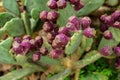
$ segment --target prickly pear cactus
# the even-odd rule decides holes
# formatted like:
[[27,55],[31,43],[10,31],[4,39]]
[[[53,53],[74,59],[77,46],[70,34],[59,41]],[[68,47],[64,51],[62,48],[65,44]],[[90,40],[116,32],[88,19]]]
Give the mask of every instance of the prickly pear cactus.
[[[2,76],[0,76],[0,80],[21,80],[25,77],[29,77],[29,74],[32,74],[36,76],[34,73],[41,75],[33,78],[36,80],[69,80],[65,78],[70,76],[71,80],[101,80],[101,76],[103,80],[109,80],[107,76],[103,74],[93,73],[95,74],[88,75],[84,78],[80,78],[79,76],[83,68],[93,63],[101,58],[107,59],[111,63],[115,64],[114,68],[119,70],[120,66],[120,44],[119,46],[120,40],[120,10],[117,10],[116,6],[119,1],[115,0],[116,1],[114,4],[110,4],[110,0],[54,0],[2,0],[3,7],[7,11],[0,13],[0,63],[4,64],[8,64],[15,65],[16,70],[10,70],[10,72]],[[111,7],[108,7],[112,5],[114,7],[113,11],[110,11]],[[109,15],[104,12],[108,11]],[[48,76],[51,74],[50,78]],[[98,14],[100,15],[95,15]]]

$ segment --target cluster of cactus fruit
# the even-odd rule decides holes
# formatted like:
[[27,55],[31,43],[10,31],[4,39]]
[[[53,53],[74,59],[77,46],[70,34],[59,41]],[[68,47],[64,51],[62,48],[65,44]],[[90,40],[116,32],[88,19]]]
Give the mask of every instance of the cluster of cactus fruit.
[[[7,75],[0,77],[1,80],[5,80],[12,76],[12,80],[14,79],[18,79],[28,74],[39,71],[51,73],[59,73],[47,80],[62,80],[69,75],[71,75],[71,71],[76,70],[75,71],[75,78],[74,80],[78,80],[78,74],[76,72],[78,72],[84,67],[94,62],[100,58],[102,57],[107,58],[111,58],[116,60],[114,66],[118,69],[120,69],[120,35],[119,37],[120,29],[120,10],[117,10],[110,15],[105,14],[100,17],[101,23],[100,29],[98,30],[97,31],[95,27],[92,27],[92,19],[85,15],[89,14],[97,9],[101,6],[102,6],[105,1],[106,0],[101,0],[97,2],[96,0],[91,1],[87,0],[12,0],[10,1],[6,0],[2,0],[4,6],[6,10],[7,11],[0,14],[0,20],[2,17],[3,21],[0,21],[0,27],[1,25],[0,34],[1,41],[0,46],[0,57],[3,53],[4,60],[1,56],[0,62],[10,64],[16,64],[22,66],[21,73],[25,74],[15,78],[13,75],[17,72],[19,72],[20,71],[12,72]],[[98,32],[101,31],[103,36],[101,40],[96,43],[96,38],[97,38],[102,34]],[[60,16],[63,14],[59,11],[63,11],[62,10],[66,12],[67,16]],[[94,48],[94,45],[98,45],[97,48]],[[64,18],[61,22],[61,17]],[[13,6],[9,7],[11,3]],[[30,58],[33,61],[29,61]],[[26,73],[23,73],[25,69]],[[70,10],[74,12],[72,12],[68,11]],[[55,69],[50,69],[53,68]]]
[[[67,5],[67,0],[48,0],[47,5],[50,9],[56,10],[60,9],[64,9]],[[81,0],[68,0],[68,3],[69,1],[71,5],[72,4],[74,8],[74,10],[78,11],[79,10],[84,6],[83,1]]]

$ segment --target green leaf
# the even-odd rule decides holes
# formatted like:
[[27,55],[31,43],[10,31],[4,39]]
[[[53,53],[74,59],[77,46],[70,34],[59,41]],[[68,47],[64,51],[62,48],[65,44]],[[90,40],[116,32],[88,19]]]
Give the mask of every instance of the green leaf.
[[3,27],[6,22],[13,18],[13,17],[10,13],[6,12],[2,12],[4,13],[0,13],[0,27]]
[[71,70],[72,69],[67,69],[55,75],[48,79],[49,80],[64,80],[69,74],[70,76]]
[[57,21],[57,23],[60,27],[65,26],[67,22],[69,17],[75,15],[75,12],[72,6],[68,3],[67,2],[67,7],[64,9],[60,9],[59,12],[60,15]]
[[0,45],[0,61],[1,63],[10,64],[15,64],[16,63],[13,57],[9,52],[10,48],[12,44],[12,38],[7,38],[7,39],[1,42]]
[[3,5],[7,11],[11,13],[15,16],[20,16],[19,6],[18,5],[16,1],[17,0],[2,0],[3,4]]
[[0,43],[0,47],[1,46],[6,49],[9,50],[10,50],[10,47],[11,49],[13,39],[11,38],[6,38],[8,39],[4,40]]
[[112,32],[113,36],[113,37],[115,40],[120,42],[120,29],[115,28],[111,27],[108,29]]
[[94,74],[92,74],[85,77],[80,80],[108,80],[108,77],[105,75],[98,73],[100,74],[96,73]]
[[100,53],[98,51],[92,50],[94,51],[91,51],[87,53],[86,54],[82,60],[79,60],[76,64],[77,69],[78,68],[82,68],[94,62],[102,57]]
[[79,31],[75,33],[74,33],[72,37],[71,38],[71,39],[68,43],[65,48],[65,54],[69,55],[75,52],[80,44],[81,42],[82,37],[82,33],[83,32]]
[[106,0],[88,0],[90,1],[86,0],[88,1],[84,0],[85,4],[86,2],[85,6],[76,13],[77,16],[85,16],[91,13],[97,9],[101,6],[102,6],[105,1]]
[[28,67],[28,68],[19,69],[11,72],[1,77],[0,76],[0,80],[16,80],[28,75],[29,74],[34,73],[32,72],[37,72],[37,69],[33,68],[29,67],[31,68]]
[[119,42],[112,39],[113,40],[108,40],[103,37],[100,42],[98,48],[99,52],[103,47],[108,46],[112,47],[117,45]]
[[5,24],[4,27],[10,36],[16,37],[14,36],[20,36],[24,34],[25,34],[24,27],[22,20],[18,18],[14,18],[12,19]]
[[31,29],[30,18],[28,16],[27,12],[25,10],[21,15],[22,17],[25,29],[27,35],[31,35]]

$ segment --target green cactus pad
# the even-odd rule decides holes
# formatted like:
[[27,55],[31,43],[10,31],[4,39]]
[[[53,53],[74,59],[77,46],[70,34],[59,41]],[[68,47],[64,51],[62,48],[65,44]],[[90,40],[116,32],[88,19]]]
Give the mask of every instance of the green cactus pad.
[[102,5],[103,5],[103,4],[105,0],[86,0],[88,1],[84,0],[85,4],[86,2],[85,6],[76,13],[77,16],[83,16],[87,15],[91,13],[97,9]]
[[75,52],[80,44],[82,39],[82,32],[80,31],[75,33],[74,33],[72,37],[71,38],[71,39],[68,43],[65,48],[65,54],[69,55]]
[[7,11],[11,13],[15,16],[20,16],[19,6],[18,5],[16,1],[17,0],[2,0],[3,4],[3,5]]
[[4,27],[10,36],[16,37],[14,36],[20,36],[24,34],[25,34],[24,26],[22,20],[18,18],[14,18],[12,19],[5,24]]
[[13,18],[13,17],[10,13],[6,12],[2,12],[4,13],[0,13],[0,27],[3,27],[6,22]]

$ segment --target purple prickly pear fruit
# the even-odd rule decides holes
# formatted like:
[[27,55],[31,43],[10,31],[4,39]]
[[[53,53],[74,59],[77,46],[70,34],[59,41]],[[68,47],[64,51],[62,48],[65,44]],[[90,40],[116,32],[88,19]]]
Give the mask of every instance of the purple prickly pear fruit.
[[53,22],[57,20],[59,16],[59,15],[56,11],[52,10],[53,11],[48,12],[47,18],[49,21],[53,21]]
[[60,34],[56,35],[56,36],[52,44],[54,48],[56,46],[53,44],[56,44],[60,46],[61,47],[65,47],[67,44],[69,40],[69,36],[68,38],[65,34]]
[[59,58],[60,58],[61,54],[65,51],[61,50],[58,50],[54,49],[50,51],[50,57],[52,58],[56,58],[54,59]]
[[39,36],[38,36],[36,37],[35,38],[35,44],[37,48],[40,48],[42,46],[43,42],[43,38]]
[[115,64],[116,69],[120,69],[120,57],[116,59]]
[[118,21],[116,21],[113,25],[113,27],[120,29],[120,22]]
[[100,31],[103,32],[107,30],[108,30],[109,26],[105,24],[102,24],[100,27]]
[[14,53],[18,54],[22,54],[23,52],[23,46],[19,45],[21,44],[16,41],[14,41],[12,47],[12,48],[14,52]]
[[77,3],[76,2],[74,6],[74,10],[77,11],[84,7],[84,5],[82,1],[81,1]]
[[81,25],[83,30],[90,26],[91,22],[91,19],[88,17],[83,17],[81,20]]
[[100,51],[103,56],[107,56],[111,55],[112,52],[110,47],[108,46],[106,46],[102,48],[101,51]]
[[40,14],[40,18],[42,21],[46,21],[47,19],[47,17],[48,11],[42,11]]
[[23,42],[21,41],[23,40],[19,37],[17,37],[13,40],[19,43]]
[[120,47],[116,46],[115,48],[114,46],[114,52],[116,56],[120,56]]
[[69,30],[70,32],[79,30],[76,28],[74,23],[68,22],[66,25],[66,26]]
[[47,2],[47,6],[51,9],[57,9],[57,1],[55,0],[50,0]]
[[23,46],[23,54],[27,54],[30,49],[31,45],[29,40],[26,39],[22,41],[20,45]]
[[70,3],[73,4],[79,3],[80,0],[69,0]]
[[64,26],[60,28],[58,32],[60,35],[61,33],[66,35],[70,37],[71,36],[70,33],[69,29],[66,27]]
[[43,24],[43,29],[45,32],[49,32],[53,30],[53,24],[51,22],[47,21]]
[[40,51],[40,53],[44,56],[48,54],[48,52],[47,48],[43,47],[41,47],[39,51]]
[[69,24],[69,22],[74,24],[77,30],[81,29],[80,28],[80,22],[79,18],[75,16],[71,16],[70,18],[69,16],[68,22]]
[[31,48],[31,49],[35,49],[36,48],[35,44],[35,40],[33,39],[30,40]]
[[47,39],[50,40],[54,40],[54,39],[56,35],[57,34],[53,32],[49,32],[48,34],[47,32]]
[[30,35],[26,35],[22,37],[24,38],[22,39],[26,39],[31,40],[32,39]]
[[91,38],[95,36],[96,32],[94,28],[91,28],[89,27],[85,29],[83,33],[86,37]]
[[40,60],[41,56],[40,52],[37,52],[32,55],[32,59],[34,62],[38,62]]
[[120,16],[120,10],[116,10],[111,16],[114,21],[118,20]]
[[58,0],[57,2],[57,6],[60,10],[61,9],[65,8],[67,4],[66,1],[67,0]]
[[109,39],[108,40],[113,38],[112,32],[110,30],[106,30],[103,34],[105,39]]

